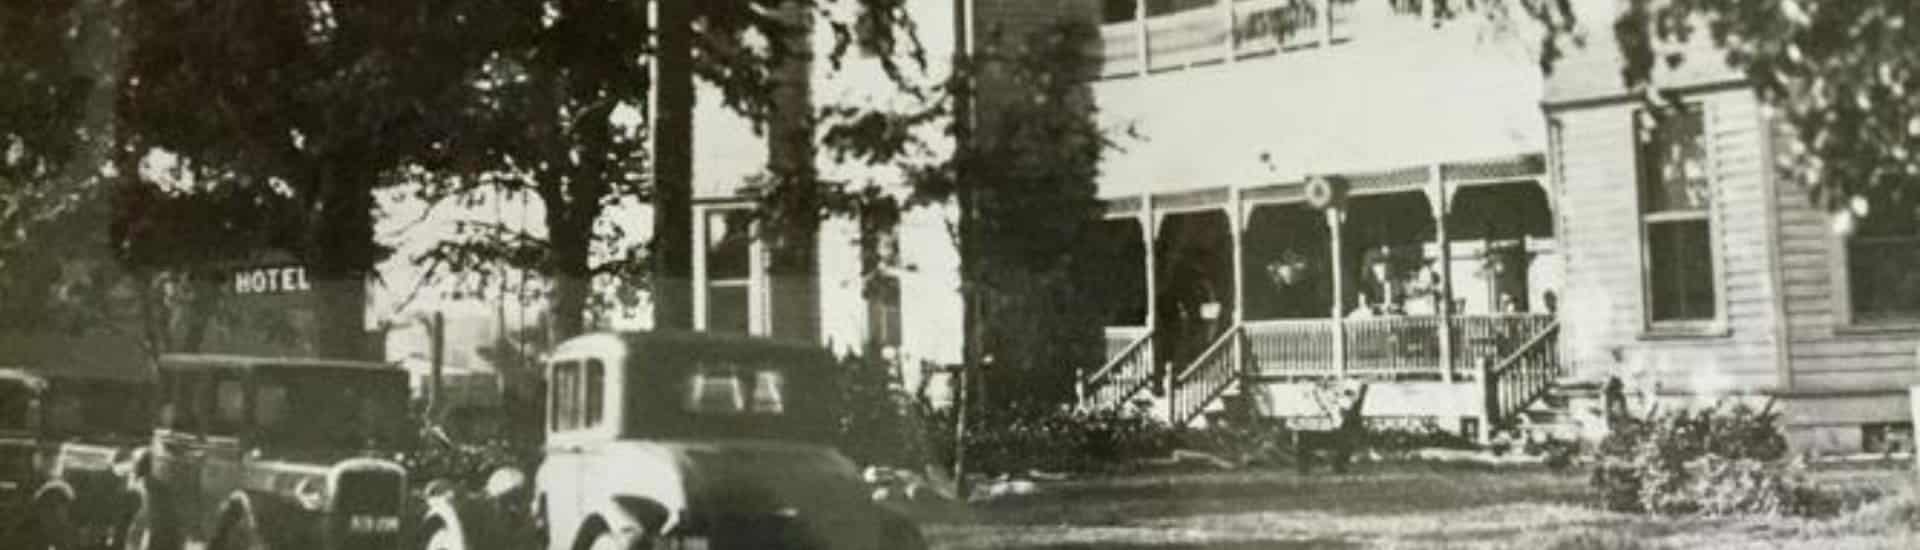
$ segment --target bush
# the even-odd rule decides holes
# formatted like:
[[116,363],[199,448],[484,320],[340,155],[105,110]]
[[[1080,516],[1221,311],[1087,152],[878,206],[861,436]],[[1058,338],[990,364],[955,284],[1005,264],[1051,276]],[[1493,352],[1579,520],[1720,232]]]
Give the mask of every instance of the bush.
[[1836,513],[1839,500],[1806,481],[1802,463],[1783,459],[1788,449],[1778,423],[1779,414],[1769,406],[1759,411],[1739,405],[1666,413],[1643,420],[1618,418],[1614,432],[1601,442],[1591,480],[1606,508],[1617,511],[1671,515],[1693,514],[1711,516],[1742,514],[1810,516]]
[[898,386],[894,362],[884,359],[850,355],[842,359],[837,446],[851,459],[860,465],[879,465],[915,469],[933,459],[933,453],[929,452],[928,419],[931,407],[910,397]]
[[[1134,467],[1143,459],[1166,457],[1176,445],[1176,432],[1164,423],[1133,411],[1075,411],[1062,408],[1023,407],[997,411],[979,412],[968,420],[966,455],[969,471],[990,474],[1015,474],[1037,471],[1061,473],[1088,473],[1124,471]],[[936,417],[940,454],[943,460],[951,460],[953,426],[950,411],[941,411]]]

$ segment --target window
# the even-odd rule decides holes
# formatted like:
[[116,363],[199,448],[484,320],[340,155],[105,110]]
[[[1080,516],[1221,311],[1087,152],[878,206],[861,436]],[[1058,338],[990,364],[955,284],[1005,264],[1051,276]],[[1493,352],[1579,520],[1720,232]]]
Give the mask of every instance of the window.
[[597,359],[589,359],[586,363],[585,383],[584,422],[584,427],[595,427],[599,425],[603,416],[604,400],[604,377],[605,371],[603,363]]
[[753,269],[753,254],[750,210],[736,208],[712,210],[705,213],[705,281],[706,299],[704,315],[705,330],[713,332],[748,334],[750,329],[750,303]]
[[1865,324],[1896,323],[1908,324],[1920,323],[1920,201],[1905,193],[1889,192],[1905,185],[1893,185],[1872,191],[1861,197],[1868,204],[1865,214],[1859,221],[1853,234],[1846,238],[1846,281],[1853,322]]
[[246,425],[245,390],[242,380],[234,373],[222,373],[214,379],[214,403],[212,421],[209,426],[209,433],[214,435],[229,436],[238,434]]
[[580,391],[578,362],[564,361],[555,364],[550,385],[550,416],[549,420],[552,431],[565,431],[577,428],[581,422],[579,397]]
[[1648,319],[1655,326],[1717,320],[1719,308],[1712,215],[1712,189],[1705,143],[1704,118],[1700,106],[1691,104],[1665,111],[1642,111],[1636,118],[1636,146],[1638,162],[1638,185],[1645,264],[1644,269]]

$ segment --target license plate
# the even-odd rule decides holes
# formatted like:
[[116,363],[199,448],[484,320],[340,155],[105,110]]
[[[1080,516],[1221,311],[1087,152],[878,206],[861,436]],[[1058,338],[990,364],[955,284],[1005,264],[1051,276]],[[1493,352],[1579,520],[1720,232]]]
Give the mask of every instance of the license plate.
[[383,516],[356,515],[348,517],[347,528],[349,532],[359,534],[386,533],[394,533],[399,531],[400,527],[399,518],[394,516]]

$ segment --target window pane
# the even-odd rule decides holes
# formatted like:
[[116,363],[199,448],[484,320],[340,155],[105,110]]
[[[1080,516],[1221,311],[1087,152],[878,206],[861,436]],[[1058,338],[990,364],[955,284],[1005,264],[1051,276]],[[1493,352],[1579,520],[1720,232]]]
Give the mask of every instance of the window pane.
[[213,423],[210,427],[210,432],[219,435],[232,435],[238,433],[245,424],[245,410],[244,387],[239,379],[223,377],[215,384],[215,401]]
[[1848,246],[1848,272],[1850,293],[1855,321],[1920,320],[1920,238],[1913,237],[1899,238],[1882,237],[1874,238],[1855,238]]
[[601,361],[594,359],[586,363],[585,425],[590,427],[599,425],[602,415],[604,388],[604,367]]
[[746,279],[750,276],[751,212],[743,209],[708,211],[706,222],[706,249],[707,253],[706,272],[708,280]]
[[1710,198],[1706,151],[1704,146],[1702,113],[1696,104],[1654,115],[1643,111],[1638,121],[1637,146],[1639,151],[1640,189],[1643,212],[1691,211],[1708,208]]
[[1653,223],[1648,223],[1649,277],[1652,317],[1653,321],[1690,320],[1709,320],[1715,317],[1716,301],[1713,274],[1711,243],[1708,220],[1701,219]]
[[710,286],[706,305],[707,311],[707,331],[721,333],[747,334],[749,322],[748,287],[744,285],[730,285],[726,286]]
[[1103,0],[1103,23],[1115,23],[1135,20],[1137,0]]

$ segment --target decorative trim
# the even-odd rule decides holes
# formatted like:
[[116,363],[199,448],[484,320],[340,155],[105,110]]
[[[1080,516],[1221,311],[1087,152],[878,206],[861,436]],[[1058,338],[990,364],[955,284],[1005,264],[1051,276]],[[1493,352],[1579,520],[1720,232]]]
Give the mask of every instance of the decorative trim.
[[1452,182],[1476,180],[1510,180],[1542,177],[1547,174],[1547,164],[1544,154],[1524,154],[1518,156],[1471,161],[1449,162],[1440,164],[1440,176],[1442,180]]
[[[1643,97],[1644,93],[1628,90],[1578,98],[1542,101],[1540,106],[1549,114],[1559,111],[1604,106],[1635,101]],[[1752,86],[1744,77],[1734,77],[1729,79],[1658,88],[1661,93],[1669,95],[1684,95],[1714,92]]]
[[1158,213],[1226,207],[1230,198],[1229,188],[1225,187],[1210,188],[1153,195],[1153,210]]

